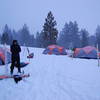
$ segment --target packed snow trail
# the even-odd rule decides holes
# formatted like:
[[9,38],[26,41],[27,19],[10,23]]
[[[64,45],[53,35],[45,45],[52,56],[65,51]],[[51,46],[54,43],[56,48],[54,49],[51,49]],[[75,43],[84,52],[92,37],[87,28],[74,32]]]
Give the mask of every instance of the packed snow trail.
[[[66,56],[46,55],[42,55],[43,49],[31,48],[29,48],[31,52],[34,52],[34,58],[29,60],[30,59],[27,59],[27,51],[24,47],[21,54],[21,60],[24,61],[28,62],[29,61],[30,63],[27,67],[23,68],[26,73],[30,73],[30,77],[25,79],[25,82],[24,80],[19,82],[20,83],[16,84],[15,83],[13,79],[1,80],[0,83],[0,89],[1,91],[0,96],[0,100],[43,100],[100,100],[100,68],[97,67],[97,60],[93,60],[77,59],[73,59]],[[1,71],[0,73],[3,73],[4,69],[0,67]]]

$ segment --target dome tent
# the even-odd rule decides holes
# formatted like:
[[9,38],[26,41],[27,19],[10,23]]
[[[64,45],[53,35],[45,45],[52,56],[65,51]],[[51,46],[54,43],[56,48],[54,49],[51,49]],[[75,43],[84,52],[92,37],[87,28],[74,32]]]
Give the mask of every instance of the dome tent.
[[[11,54],[10,50],[6,48],[7,49],[2,48],[1,46],[0,49],[0,65],[4,65],[5,63],[5,58],[6,58],[6,63],[10,63],[11,61]],[[6,49],[6,55],[7,57],[5,57],[5,51]]]
[[97,59],[97,49],[95,47],[89,46],[87,46],[83,48],[76,48],[74,52],[74,57],[77,58],[82,58],[93,59]]
[[43,52],[43,54],[49,54],[52,55],[50,54],[61,55],[67,55],[65,48],[60,46],[55,45],[51,45],[47,47]]

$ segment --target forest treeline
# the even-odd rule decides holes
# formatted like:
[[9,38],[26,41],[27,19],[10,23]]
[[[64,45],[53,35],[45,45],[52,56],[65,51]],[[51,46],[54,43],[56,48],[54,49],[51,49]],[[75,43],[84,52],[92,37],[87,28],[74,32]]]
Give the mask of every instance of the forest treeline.
[[[0,40],[1,44],[5,44],[5,43],[9,45],[11,45],[12,41],[13,40],[15,39],[19,41],[20,45],[22,46],[26,45],[24,46],[35,47],[44,48],[48,46],[48,45],[55,44],[62,46],[64,46],[66,48],[76,48],[83,47],[88,45],[95,46],[98,44],[100,50],[100,26],[98,25],[95,31],[94,35],[90,35],[90,34],[85,28],[81,29],[79,27],[77,21],[73,21],[65,22],[65,25],[64,25],[62,30],[60,31],[58,31],[57,27],[57,23],[54,17],[52,12],[50,11],[47,15],[45,19],[45,21],[42,28],[40,32],[34,33],[30,33],[29,28],[27,25],[28,24],[24,24],[18,31],[14,31],[16,30],[10,28],[7,24],[4,26],[4,30],[3,31],[0,35]],[[35,36],[33,35],[36,34]]]

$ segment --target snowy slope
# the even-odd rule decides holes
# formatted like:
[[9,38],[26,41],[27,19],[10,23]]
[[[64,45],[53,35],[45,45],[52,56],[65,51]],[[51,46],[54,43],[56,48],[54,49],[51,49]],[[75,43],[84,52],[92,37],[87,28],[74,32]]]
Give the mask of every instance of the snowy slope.
[[[92,60],[78,59],[74,59],[70,58],[67,56],[46,55],[42,55],[43,49],[31,48],[29,48],[30,52],[34,52],[35,55],[33,59],[27,59],[27,51],[25,47],[23,47],[21,55],[21,61],[31,62],[30,63],[27,67],[26,66],[23,70],[27,73],[30,73],[30,77],[22,81],[21,81],[17,84],[16,85],[13,79],[10,79],[0,80],[0,100],[100,100],[100,69],[97,65],[97,60]],[[5,68],[6,67],[2,66],[0,68],[0,74],[5,73]],[[15,71],[16,73],[17,69],[15,69]],[[10,65],[7,66],[10,67]]]

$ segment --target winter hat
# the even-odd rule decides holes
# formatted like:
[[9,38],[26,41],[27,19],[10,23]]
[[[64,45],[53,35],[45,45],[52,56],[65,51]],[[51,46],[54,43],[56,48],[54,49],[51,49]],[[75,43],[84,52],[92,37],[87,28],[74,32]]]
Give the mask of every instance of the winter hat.
[[13,40],[13,44],[18,42],[17,41],[17,40]]

